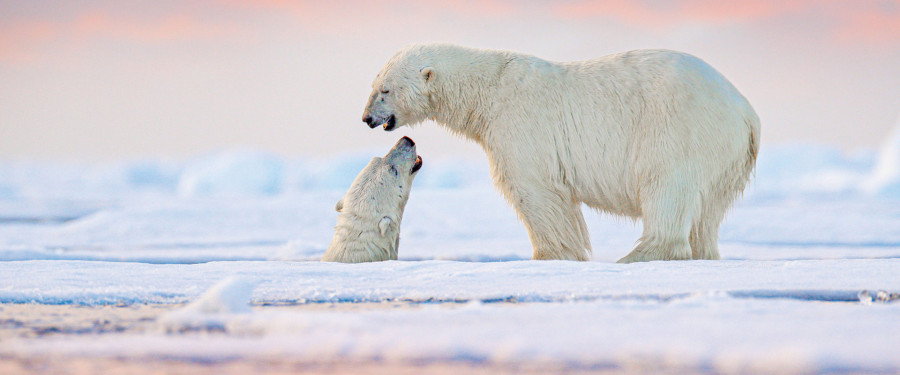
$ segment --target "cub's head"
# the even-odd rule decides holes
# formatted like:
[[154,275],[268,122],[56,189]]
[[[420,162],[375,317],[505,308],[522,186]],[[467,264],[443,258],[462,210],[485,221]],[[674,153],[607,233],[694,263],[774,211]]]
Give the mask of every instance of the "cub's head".
[[413,46],[398,52],[392,57],[375,78],[372,85],[373,90],[370,96],[363,114],[363,120],[371,129],[381,125],[385,131],[391,131],[399,127],[420,123],[427,119],[430,105],[428,98],[432,91],[435,78],[435,70],[431,65],[429,55],[425,50],[427,46]]
[[335,206],[336,211],[344,213],[351,213],[356,217],[364,221],[372,220],[373,224],[377,224],[382,236],[386,234],[390,229],[399,229],[400,220],[408,198],[413,180],[422,166],[422,158],[416,154],[415,142],[407,137],[402,137],[384,157],[374,157],[355,179],[350,189],[340,201]]

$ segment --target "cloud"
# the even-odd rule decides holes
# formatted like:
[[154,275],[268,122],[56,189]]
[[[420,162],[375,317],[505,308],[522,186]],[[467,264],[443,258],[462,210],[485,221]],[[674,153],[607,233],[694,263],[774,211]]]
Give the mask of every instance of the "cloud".
[[721,26],[733,24],[753,24],[757,27],[763,28],[775,22],[787,28],[798,28],[809,27],[811,19],[825,25],[828,36],[839,42],[860,42],[887,43],[900,42],[900,0],[849,0],[827,1],[797,0],[741,0],[737,1],[687,0],[672,2],[613,0],[569,1],[553,6],[553,13],[563,19],[589,20],[594,19],[607,19],[645,28],[660,31],[686,25],[702,25]]
[[24,63],[34,61],[39,55],[37,47],[50,40],[57,34],[57,27],[53,23],[45,21],[35,21],[31,22],[21,22],[13,23],[0,30],[0,61],[5,61],[19,63]]
[[857,41],[863,41],[889,43],[900,43],[900,0],[895,1],[861,2],[845,15],[844,22],[837,27],[835,33],[839,40],[850,43]]
[[152,44],[217,39],[236,34],[234,28],[225,23],[204,22],[199,18],[187,12],[174,12],[157,15],[144,15],[137,11],[112,13],[104,10],[86,10],[60,19],[48,18],[31,18],[15,19],[0,28],[0,62],[15,63],[26,63],[36,61],[47,46],[56,43],[79,46],[96,39],[111,40],[121,40],[144,44]]
[[793,13],[808,5],[812,1],[749,1],[745,0],[721,2],[722,1],[694,0],[654,3],[646,1],[606,0],[591,0],[587,1],[574,1],[554,6],[554,13],[563,18],[610,18],[645,27],[656,28],[664,28],[687,23],[724,24],[766,18]]
[[334,15],[342,13],[368,14],[374,20],[389,13],[399,13],[413,17],[425,10],[435,13],[447,13],[483,17],[504,17],[511,16],[528,6],[519,2],[499,0],[456,0],[425,2],[409,0],[361,1],[298,1],[276,0],[222,0],[214,3],[226,6],[236,7],[249,10],[270,10],[291,11],[299,15],[310,16]]
[[293,21],[305,31],[316,34],[359,39],[376,38],[378,33],[389,29],[401,33],[415,32],[427,28],[431,31],[435,28],[447,28],[447,21],[453,19],[461,19],[465,21],[475,21],[471,26],[480,27],[488,23],[496,23],[508,18],[523,14],[531,6],[516,2],[500,0],[481,0],[424,1],[402,0],[368,1],[318,1],[246,0],[222,0],[212,2],[215,6],[225,9],[238,9],[246,14],[258,17],[267,17],[290,15]]
[[860,42],[882,44],[900,42],[900,0],[846,0],[824,1],[802,0],[737,0],[733,1],[695,0],[671,1],[635,0],[538,1],[522,2],[502,0],[460,0],[425,2],[407,0],[365,1],[214,0],[200,2],[164,3],[142,1],[122,3],[94,2],[82,7],[69,7],[52,14],[42,10],[21,13],[9,12],[0,26],[0,61],[29,61],[38,58],[43,48],[54,42],[83,42],[95,39],[124,40],[136,43],[163,43],[219,39],[271,30],[273,21],[310,33],[357,39],[377,36],[373,29],[396,28],[411,32],[436,25],[447,29],[447,19],[458,20],[462,29],[469,20],[475,27],[499,24],[509,19],[543,21],[545,25],[575,20],[595,23],[601,27],[608,21],[654,33],[662,33],[681,26],[702,25],[721,27],[732,25],[749,25],[762,33],[774,24],[787,31],[817,28],[812,34],[824,33],[829,42],[848,43]]
[[227,36],[230,30],[222,25],[201,23],[197,18],[185,13],[171,14],[159,18],[145,19],[130,17],[116,16],[100,11],[94,11],[80,16],[65,27],[79,39],[86,39],[97,37],[128,40],[149,43],[157,43],[171,41],[209,39]]

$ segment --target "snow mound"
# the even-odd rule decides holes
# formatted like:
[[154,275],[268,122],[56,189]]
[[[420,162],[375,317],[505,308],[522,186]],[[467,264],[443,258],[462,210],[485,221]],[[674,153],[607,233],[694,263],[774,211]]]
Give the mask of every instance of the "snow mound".
[[313,243],[303,240],[292,240],[278,248],[277,253],[268,260],[289,261],[316,261],[320,260],[328,245],[323,243]]
[[[311,159],[291,166],[289,172],[291,181],[288,185],[304,191],[319,190],[347,190],[357,176],[373,157],[382,155],[377,151],[370,151],[335,157]],[[472,160],[460,160],[449,158],[440,158],[428,159],[426,154],[424,164],[414,183],[414,189],[453,189],[477,187],[488,187],[492,186],[486,161],[476,162]]]
[[158,322],[162,328],[169,332],[180,332],[192,330],[225,330],[226,322],[236,314],[246,314],[251,312],[248,302],[256,283],[240,277],[229,277],[219,282],[193,302],[183,308],[166,314],[159,318]]
[[893,132],[882,147],[877,164],[871,174],[862,182],[861,189],[868,194],[889,197],[900,198],[900,118],[898,118],[897,124]]
[[235,277],[230,277],[221,281],[212,287],[199,298],[185,307],[182,311],[191,311],[205,314],[218,313],[243,313],[251,311],[248,305],[249,298],[252,292],[255,287],[255,283],[246,279]]
[[756,178],[752,186],[753,192],[764,195],[781,197],[799,195],[852,195],[856,193],[859,182],[871,168],[873,156],[865,152],[847,154],[836,148],[823,145],[807,144],[792,144],[768,147],[761,150],[757,163]]
[[13,187],[0,182],[0,199],[8,199],[15,198],[17,194],[16,190]]
[[[371,158],[384,154],[379,150],[363,150],[351,154],[306,158],[288,159],[263,151],[235,150],[213,154],[186,162],[158,159],[135,160],[106,164],[45,163],[27,162],[0,162],[0,200],[10,201],[19,200],[71,200],[115,203],[128,200],[178,196],[184,198],[231,197],[259,198],[285,194],[299,196],[319,191],[346,191]],[[870,150],[848,153],[832,146],[809,144],[792,144],[764,146],[759,155],[756,176],[745,196],[749,198],[854,198],[859,197],[900,198],[900,123],[880,153]],[[493,190],[487,161],[481,156],[474,159],[446,157],[429,158],[424,149],[425,163],[415,182],[414,190]]]
[[275,195],[281,192],[284,169],[283,161],[276,156],[267,153],[254,151],[234,151],[216,154],[188,165],[181,174],[177,190],[180,195],[189,197],[202,196],[242,195],[259,196]]
[[492,187],[491,179],[487,162],[483,161],[479,163],[471,160],[439,159],[441,160],[425,160],[424,164],[415,181],[415,186],[424,188],[437,189],[454,189],[480,187]]
[[122,168],[126,185],[134,189],[147,188],[159,188],[165,191],[173,190],[178,184],[182,167],[160,161],[150,160],[142,160],[125,164]]
[[336,190],[347,189],[360,172],[377,153],[355,153],[353,154],[329,158],[321,158],[311,159],[296,166],[292,167],[292,172],[296,175],[295,180],[291,185],[304,191],[317,190]]

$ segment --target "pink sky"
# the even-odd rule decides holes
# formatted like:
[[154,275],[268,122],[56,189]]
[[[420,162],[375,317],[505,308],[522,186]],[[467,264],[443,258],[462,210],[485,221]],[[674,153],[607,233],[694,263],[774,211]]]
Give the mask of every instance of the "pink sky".
[[384,147],[404,133],[413,137],[433,154],[481,157],[478,150],[430,125],[388,134],[368,130],[359,119],[373,76],[394,51],[410,43],[436,41],[518,51],[557,61],[585,59],[636,48],[669,48],[696,54],[716,67],[748,97],[763,121],[763,145],[787,142],[821,142],[849,149],[877,147],[900,115],[900,0],[820,1],[525,1],[357,1],[150,1],[26,2],[0,0],[0,129],[0,158],[73,158],[106,159],[154,156],[188,156],[219,149],[238,147],[266,149],[286,155],[320,155]]

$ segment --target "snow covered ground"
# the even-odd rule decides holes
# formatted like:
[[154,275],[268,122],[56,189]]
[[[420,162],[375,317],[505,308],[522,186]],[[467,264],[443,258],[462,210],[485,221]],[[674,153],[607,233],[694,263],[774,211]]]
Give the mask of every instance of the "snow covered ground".
[[[585,210],[594,249],[594,262],[532,261],[527,234],[511,209],[491,186],[485,165],[480,161],[428,160],[416,182],[402,223],[400,261],[354,265],[316,263],[328,245],[336,217],[332,207],[372,154],[364,153],[326,160],[289,160],[257,151],[224,152],[188,161],[147,161],[93,165],[0,162],[0,357],[0,361],[25,361],[46,357],[164,359],[210,363],[239,360],[289,361],[308,365],[341,362],[369,364],[466,364],[475,368],[532,365],[570,371],[717,373],[900,373],[900,152],[900,141],[890,141],[883,151],[850,155],[822,146],[787,146],[762,150],[756,182],[727,218],[721,233],[722,261],[657,262],[627,265],[611,263],[631,250],[641,225]],[[2,309],[15,304],[58,305],[70,314],[154,304],[166,312],[150,320],[136,320],[118,331],[60,328],[48,334],[18,334],[29,325],[21,309]]]

